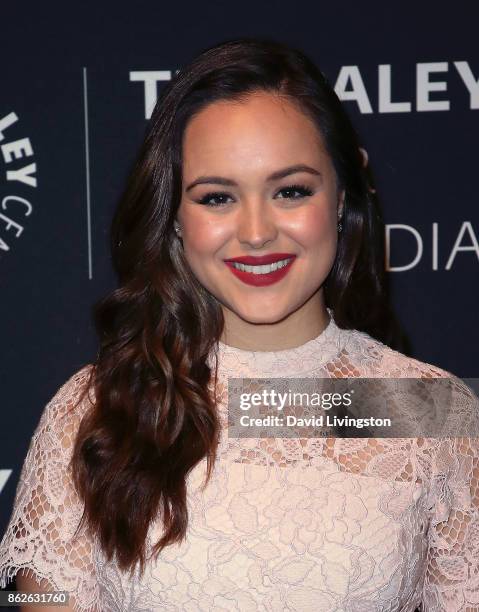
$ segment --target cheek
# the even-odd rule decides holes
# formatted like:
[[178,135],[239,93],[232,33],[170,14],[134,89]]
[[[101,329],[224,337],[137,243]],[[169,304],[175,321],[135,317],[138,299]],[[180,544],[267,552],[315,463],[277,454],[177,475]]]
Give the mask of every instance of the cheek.
[[294,223],[292,225],[291,230],[294,234],[296,240],[305,248],[309,249],[314,248],[323,249],[328,245],[335,246],[336,242],[336,222],[332,211],[329,207],[323,206],[312,206],[306,210],[304,215]]
[[197,255],[207,255],[213,253],[221,245],[224,234],[224,229],[221,224],[212,222],[211,219],[207,219],[201,214],[189,215],[182,225],[183,231],[182,231],[185,253],[190,252]]

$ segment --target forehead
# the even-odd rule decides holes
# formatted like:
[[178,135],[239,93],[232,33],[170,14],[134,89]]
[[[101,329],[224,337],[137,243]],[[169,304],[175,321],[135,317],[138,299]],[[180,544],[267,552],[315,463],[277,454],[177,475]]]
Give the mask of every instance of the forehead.
[[251,94],[243,101],[216,101],[207,106],[191,119],[185,130],[183,138],[183,154],[184,172],[208,171],[212,164],[220,165],[227,170],[238,163],[243,170],[250,166],[257,168],[262,165],[268,170],[273,167],[295,163],[326,163],[330,160],[325,149],[322,136],[315,124],[299,107],[284,96],[265,92]]

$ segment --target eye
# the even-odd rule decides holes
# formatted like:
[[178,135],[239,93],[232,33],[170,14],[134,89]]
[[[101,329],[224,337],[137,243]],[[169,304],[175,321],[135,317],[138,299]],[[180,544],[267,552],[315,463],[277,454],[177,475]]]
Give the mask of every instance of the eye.
[[225,204],[225,202],[211,202],[211,200],[219,198],[225,198],[229,197],[227,193],[221,192],[211,192],[204,195],[199,201],[198,199],[198,203],[213,207],[217,207],[221,206]]
[[[299,194],[298,196],[287,195],[278,199],[297,200],[313,195],[313,191],[305,185],[294,184],[283,188],[277,193],[290,193],[295,192]],[[228,198],[229,194],[225,192],[209,192],[202,197],[197,203],[212,207],[219,207],[229,203],[223,200]],[[218,200],[215,202],[212,200]],[[217,201],[222,200],[224,201]]]
[[296,200],[313,195],[313,191],[304,185],[294,184],[283,188],[277,193],[281,193],[285,192],[287,193],[296,192],[301,195],[298,197],[287,196],[279,199],[289,199]]

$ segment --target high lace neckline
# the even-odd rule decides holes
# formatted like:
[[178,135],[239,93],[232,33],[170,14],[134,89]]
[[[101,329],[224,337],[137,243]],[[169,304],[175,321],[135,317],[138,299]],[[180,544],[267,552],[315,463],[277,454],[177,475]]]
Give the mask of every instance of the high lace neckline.
[[270,351],[260,351],[237,348],[219,341],[217,350],[219,370],[222,370],[230,376],[244,376],[257,377],[270,375],[275,376],[297,376],[317,369],[339,354],[342,348],[341,335],[341,330],[335,323],[332,309],[326,308],[330,317],[329,322],[319,335],[299,346],[285,349]]

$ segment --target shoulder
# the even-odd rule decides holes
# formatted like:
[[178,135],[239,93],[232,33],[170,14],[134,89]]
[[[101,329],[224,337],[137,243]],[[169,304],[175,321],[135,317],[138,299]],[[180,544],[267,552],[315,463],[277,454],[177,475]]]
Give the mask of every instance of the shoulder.
[[472,388],[468,385],[467,380],[463,380],[455,374],[436,365],[410,357],[388,346],[364,332],[356,330],[342,330],[344,335],[344,350],[361,377],[400,379],[405,378],[430,379],[444,379],[437,388],[438,397],[444,398],[447,405],[447,418],[444,423],[444,432],[456,432],[456,435],[479,437],[479,399]]
[[60,386],[44,409],[31,441],[18,481],[12,513],[0,546],[0,587],[5,587],[7,582],[21,570],[32,580],[20,579],[26,590],[44,588],[57,591],[67,591],[78,605],[74,606],[75,610],[99,610],[99,595],[95,555],[97,541],[92,537],[86,525],[81,523],[84,511],[84,501],[79,496],[72,477],[71,460],[73,445],[81,418],[92,404],[88,384],[93,373],[93,366],[89,364],[77,371]]
[[73,436],[86,413],[93,407],[95,402],[93,382],[94,372],[94,364],[87,364],[76,371],[57,389],[45,407],[35,432],[35,436],[48,430],[64,448],[71,447]]
[[410,357],[388,346],[365,332],[357,330],[341,330],[344,337],[344,350],[356,361],[360,361],[364,369],[368,370],[367,375],[390,377],[416,377],[445,378],[457,378],[454,374],[436,365]]
[[[63,507],[65,513],[67,508],[76,513],[81,505],[73,485],[71,469],[71,460],[79,428],[83,417],[94,404],[89,393],[89,382],[94,368],[89,364],[74,373],[60,386],[43,409],[38,423],[33,433],[21,472],[15,500],[17,505],[20,500],[29,498],[29,492],[41,488],[51,508],[55,508],[59,499],[64,500]],[[41,507],[37,512],[44,511]]]
[[49,405],[58,409],[67,407],[65,405],[70,406],[75,401],[82,397],[94,375],[94,368],[93,364],[87,364],[75,372],[57,389],[49,403]]

